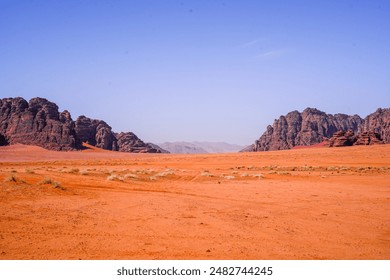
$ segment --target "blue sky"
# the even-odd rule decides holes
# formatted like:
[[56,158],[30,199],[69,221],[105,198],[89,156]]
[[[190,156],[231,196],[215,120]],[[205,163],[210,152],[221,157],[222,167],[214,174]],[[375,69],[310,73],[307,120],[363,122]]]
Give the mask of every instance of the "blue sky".
[[104,120],[112,126],[114,131],[132,131],[147,142],[182,141],[222,141],[244,145],[250,144],[262,134],[275,118],[290,111],[314,107],[332,114],[337,113],[358,114],[364,117],[378,108],[390,106],[390,1],[261,1],[211,1],[158,0],[122,1],[36,1],[0,0],[0,97],[21,96],[28,99],[39,95],[57,103],[61,110],[68,109],[74,119],[81,114]]

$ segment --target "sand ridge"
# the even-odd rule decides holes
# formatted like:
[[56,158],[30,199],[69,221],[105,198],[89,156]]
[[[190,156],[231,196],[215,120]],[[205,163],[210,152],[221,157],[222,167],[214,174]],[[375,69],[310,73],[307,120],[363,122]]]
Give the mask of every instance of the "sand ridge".
[[390,259],[390,145],[330,148],[302,149],[272,152],[200,155],[136,154],[113,152],[96,149],[73,152],[58,152],[22,145],[0,147],[0,259]]

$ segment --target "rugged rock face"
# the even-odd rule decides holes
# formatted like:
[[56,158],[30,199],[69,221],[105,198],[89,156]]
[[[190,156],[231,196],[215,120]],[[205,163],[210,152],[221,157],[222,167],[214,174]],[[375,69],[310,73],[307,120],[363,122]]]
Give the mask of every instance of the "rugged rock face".
[[91,145],[103,149],[117,151],[118,147],[117,140],[109,125],[103,121],[99,120],[91,119],[82,115],[82,116],[78,117],[75,123],[75,129],[78,136],[82,142],[86,142]]
[[390,108],[383,109],[379,108],[377,111],[367,116],[364,120],[364,121],[359,130],[359,132],[372,132],[377,133],[384,143],[390,143]]
[[5,98],[0,100],[0,145],[19,143],[30,145],[36,145],[53,150],[72,150],[81,148],[81,143],[78,139],[70,113],[67,111],[60,113],[57,105],[43,98],[33,98],[28,102],[22,98]]
[[357,138],[352,130],[350,130],[347,132],[341,130],[335,133],[334,134],[330,139],[329,143],[329,147],[336,147],[347,146],[351,146],[356,142]]
[[382,144],[384,143],[381,138],[379,134],[374,132],[364,132],[356,134],[352,131],[351,130],[347,132],[343,131],[337,131],[329,141],[329,147],[340,147],[344,146],[361,145],[369,145]]
[[118,143],[119,151],[123,152],[140,153],[159,153],[163,152],[161,150],[154,147],[152,145],[146,144],[135,135],[134,133],[130,132],[122,132],[118,134],[116,134],[116,135]]
[[159,149],[149,144],[146,144],[134,134],[130,132],[115,134],[109,125],[103,121],[89,118],[85,116],[78,117],[76,121],[73,121],[69,112],[65,111],[60,113],[56,104],[43,98],[32,98],[29,103],[24,99],[19,97],[17,98],[8,98],[0,99],[0,146],[18,143],[29,145],[35,145],[54,150],[75,150],[82,149],[82,142],[86,142],[91,145],[107,150],[129,152],[160,153]]
[[152,148],[157,150],[158,151],[160,152],[158,153],[165,153],[169,154],[170,153],[169,151],[162,148],[158,145],[153,143],[145,143]]
[[[341,130],[346,131],[351,130],[356,133],[363,120],[357,115],[351,116],[343,114],[336,114],[334,115],[328,114],[313,108],[307,108],[301,113],[297,111],[292,111],[285,116],[281,116],[279,119],[275,120],[272,126],[268,126],[266,131],[254,145],[252,151],[282,150],[286,149],[290,149],[295,146],[306,146],[316,144],[328,139],[333,136],[334,133]],[[250,150],[251,148],[247,146],[246,151]]]
[[356,138],[356,143],[355,141],[354,145],[367,145],[384,144],[384,142],[381,138],[380,134],[376,133],[371,131],[372,132],[363,132],[359,134]]

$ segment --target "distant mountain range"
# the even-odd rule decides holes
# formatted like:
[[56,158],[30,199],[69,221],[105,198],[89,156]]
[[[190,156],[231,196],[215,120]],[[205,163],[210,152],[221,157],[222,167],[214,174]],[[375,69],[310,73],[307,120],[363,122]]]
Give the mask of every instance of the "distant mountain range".
[[163,143],[159,143],[158,146],[165,150],[169,151],[170,153],[177,154],[196,154],[219,153],[232,153],[237,152],[244,148],[243,146],[221,142],[167,142]]
[[293,111],[284,116],[280,116],[279,119],[275,119],[273,125],[269,125],[266,130],[256,142],[242,150],[244,152],[280,150],[290,149],[297,146],[308,146],[320,143],[324,141],[329,141],[329,146],[368,145],[382,143],[390,143],[390,108],[380,109],[363,119],[357,115],[352,116],[343,114],[328,114],[314,108],[306,108],[303,112]]

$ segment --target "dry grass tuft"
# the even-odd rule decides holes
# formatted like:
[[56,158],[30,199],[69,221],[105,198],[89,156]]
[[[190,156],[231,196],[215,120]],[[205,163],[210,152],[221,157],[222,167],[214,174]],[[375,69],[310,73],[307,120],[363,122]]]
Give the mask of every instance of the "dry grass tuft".
[[175,173],[171,170],[173,169],[166,169],[165,171],[158,173],[150,177],[150,181],[151,180],[153,181],[158,179],[160,178],[164,178],[171,175],[175,175]]
[[252,177],[260,179],[263,179],[264,177],[264,175],[260,173],[261,174],[253,174]]
[[140,177],[138,175],[129,173],[129,174],[124,175],[124,178],[127,179],[137,179]]
[[11,175],[7,177],[2,181],[7,182],[17,182],[18,180],[18,179],[15,175]]
[[203,171],[200,175],[204,177],[213,177],[215,176],[207,171]]
[[54,182],[51,178],[47,177],[45,178],[38,183],[38,185],[40,185],[53,184]]
[[124,181],[124,178],[121,176],[119,176],[115,174],[110,174],[112,175],[108,176],[106,180],[111,181]]
[[86,170],[80,170],[79,173],[81,175],[89,175],[89,172]]

